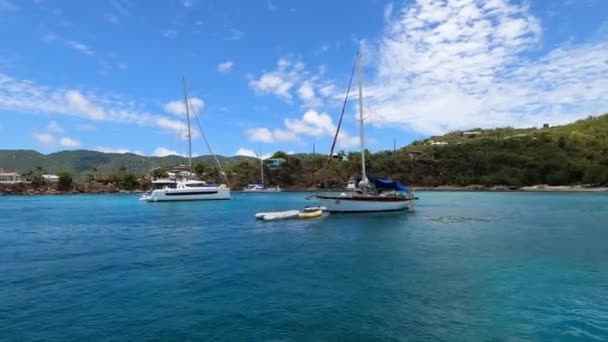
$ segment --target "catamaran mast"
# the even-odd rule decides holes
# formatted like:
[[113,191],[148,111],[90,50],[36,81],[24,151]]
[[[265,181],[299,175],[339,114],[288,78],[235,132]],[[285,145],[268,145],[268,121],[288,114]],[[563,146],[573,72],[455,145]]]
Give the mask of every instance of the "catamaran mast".
[[191,132],[190,121],[189,106],[187,90],[185,78],[184,76],[183,79],[184,102],[186,112],[187,126],[188,146],[189,165],[190,173],[194,172],[193,171],[192,164],[192,145]]
[[258,155],[260,162],[261,181],[262,188],[264,185],[264,171],[263,158],[260,151],[259,155]]
[[363,93],[362,84],[363,83],[362,76],[362,55],[361,51],[358,51],[357,56],[357,67],[358,89],[358,96],[359,114],[360,136],[361,163],[362,181],[365,186],[369,183],[366,175],[365,152],[364,127],[363,97]]

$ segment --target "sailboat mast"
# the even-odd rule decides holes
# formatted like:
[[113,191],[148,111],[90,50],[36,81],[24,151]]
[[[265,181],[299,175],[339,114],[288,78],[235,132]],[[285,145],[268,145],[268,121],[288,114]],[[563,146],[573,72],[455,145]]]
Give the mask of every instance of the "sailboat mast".
[[263,158],[261,152],[261,150],[258,156],[260,161],[261,183],[261,185],[264,186],[264,171]]
[[362,182],[367,185],[368,181],[366,173],[365,154],[364,124],[363,99],[363,92],[362,67],[362,55],[361,51],[358,51],[357,58],[357,67],[358,89],[358,95],[359,115],[360,137],[361,163]]
[[189,165],[191,174],[193,170],[192,165],[192,149],[191,128],[190,121],[189,104],[186,84],[185,77],[183,77],[184,103],[186,111],[187,129],[188,143],[188,147]]
[[260,157],[261,176],[261,185],[264,186],[264,172],[263,163],[263,159]]

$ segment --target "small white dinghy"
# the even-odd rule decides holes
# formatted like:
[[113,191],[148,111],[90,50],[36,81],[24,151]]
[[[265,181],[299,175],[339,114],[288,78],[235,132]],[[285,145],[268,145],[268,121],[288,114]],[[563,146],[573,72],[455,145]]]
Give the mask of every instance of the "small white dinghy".
[[286,219],[297,218],[301,211],[297,210],[287,210],[289,211],[271,212],[256,213],[255,218],[259,220],[263,220],[267,221],[272,220],[279,220]]

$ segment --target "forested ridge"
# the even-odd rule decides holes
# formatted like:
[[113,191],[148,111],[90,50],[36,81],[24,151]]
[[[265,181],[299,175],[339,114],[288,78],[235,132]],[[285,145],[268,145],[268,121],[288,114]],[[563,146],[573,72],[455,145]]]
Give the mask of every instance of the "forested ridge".
[[[431,187],[446,185],[459,186],[473,185],[519,187],[538,184],[608,186],[608,114],[577,121],[567,125],[542,128],[516,129],[512,128],[474,129],[464,132],[454,132],[417,141],[401,148],[373,153],[366,152],[368,175],[391,178],[412,186]],[[186,163],[186,158],[175,156],[162,158],[141,156],[133,154],[111,154],[89,151],[65,151],[45,156],[33,151],[5,150],[0,152],[0,168],[13,169],[30,177],[46,172],[66,172],[72,174],[78,183],[94,182],[130,190],[149,186],[151,170],[156,167],[168,168],[175,165]],[[295,189],[311,189],[323,183],[327,186],[344,186],[349,178],[360,175],[360,153],[339,151],[326,168],[328,156],[320,154],[289,154],[279,151],[272,157],[285,159],[285,163],[277,167],[264,167],[266,184]],[[231,187],[237,189],[249,183],[260,181],[260,164],[258,159],[243,157],[220,157],[222,164]],[[215,182],[223,182],[219,169],[214,165],[209,155],[195,159],[197,175],[203,179]],[[161,176],[162,172],[157,171],[155,176]]]

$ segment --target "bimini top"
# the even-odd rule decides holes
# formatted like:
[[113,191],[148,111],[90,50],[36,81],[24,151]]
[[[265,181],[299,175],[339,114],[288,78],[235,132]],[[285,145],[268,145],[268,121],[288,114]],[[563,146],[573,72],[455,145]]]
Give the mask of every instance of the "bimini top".
[[409,192],[409,188],[398,182],[390,179],[384,179],[369,177],[369,181],[378,189],[387,189],[400,191],[405,192]]

